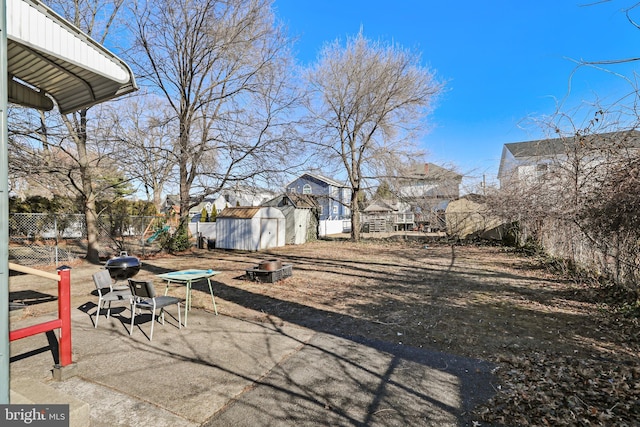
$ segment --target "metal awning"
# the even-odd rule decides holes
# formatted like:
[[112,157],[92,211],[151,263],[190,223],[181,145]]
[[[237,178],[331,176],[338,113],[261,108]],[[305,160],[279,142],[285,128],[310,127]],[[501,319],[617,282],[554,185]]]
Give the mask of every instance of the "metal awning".
[[65,114],[135,91],[137,88],[133,74],[127,64],[37,0],[6,0],[7,45],[8,98],[10,102],[46,110],[53,109],[53,103],[45,94],[54,99],[61,113]]

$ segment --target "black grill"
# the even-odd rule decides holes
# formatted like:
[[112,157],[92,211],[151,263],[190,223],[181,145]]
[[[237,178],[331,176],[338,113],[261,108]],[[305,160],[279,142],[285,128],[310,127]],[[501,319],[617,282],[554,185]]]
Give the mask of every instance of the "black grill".
[[107,261],[104,267],[108,270],[111,277],[114,281],[126,280],[136,275],[139,271],[142,265],[139,259],[133,256],[129,256],[124,253]]

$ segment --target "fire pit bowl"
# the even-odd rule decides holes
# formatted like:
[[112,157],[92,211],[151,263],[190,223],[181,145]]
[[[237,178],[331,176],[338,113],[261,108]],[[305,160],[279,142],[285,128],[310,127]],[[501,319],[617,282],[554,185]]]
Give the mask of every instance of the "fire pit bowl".
[[278,270],[282,268],[282,264],[280,260],[276,259],[273,259],[269,260],[261,261],[258,267],[260,270],[269,271],[273,271]]
[[109,271],[110,277],[116,281],[126,280],[136,275],[139,271],[142,265],[139,259],[133,256],[129,256],[125,253],[121,253],[121,255],[106,261],[105,268]]

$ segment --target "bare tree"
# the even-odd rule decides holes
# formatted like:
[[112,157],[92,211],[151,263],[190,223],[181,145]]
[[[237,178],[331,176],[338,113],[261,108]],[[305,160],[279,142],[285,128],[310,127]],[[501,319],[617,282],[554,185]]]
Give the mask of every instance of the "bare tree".
[[126,102],[120,103],[119,108],[110,110],[111,120],[115,125],[108,130],[112,133],[111,137],[120,148],[117,161],[134,187],[143,190],[149,200],[153,201],[156,211],[160,212],[162,205],[162,196],[165,189],[177,186],[175,170],[177,166],[175,155],[175,135],[177,134],[176,123],[164,99],[152,94],[145,94],[141,96],[133,97]]
[[420,55],[393,45],[370,41],[361,32],[356,36],[348,39],[345,47],[336,41],[326,46],[322,51],[318,63],[309,69],[306,77],[314,95],[307,105],[312,125],[312,142],[318,146],[318,154],[334,165],[339,164],[351,189],[351,236],[355,241],[360,239],[360,200],[368,177],[374,177],[382,164],[388,165],[403,163],[391,160],[411,152],[417,134],[425,128],[424,119],[429,111],[435,96],[441,92],[443,85],[437,82],[433,73],[420,64]]
[[229,182],[250,180],[280,169],[292,135],[286,120],[288,110],[293,107],[288,82],[290,77],[288,42],[281,28],[275,21],[271,8],[271,0],[169,0],[165,2],[147,2],[143,0],[136,3],[134,8],[137,55],[132,60],[147,80],[164,95],[171,110],[177,131],[174,153],[178,170],[181,218],[179,233],[185,234],[189,208],[199,201],[191,199],[193,187],[197,187],[200,198],[217,191]]
[[[42,164],[52,166],[48,171],[66,183],[65,187],[75,193],[81,201],[86,220],[87,235],[88,241],[86,257],[88,261],[99,263],[99,249],[96,204],[96,199],[99,191],[96,185],[96,151],[89,148],[91,143],[89,121],[89,109],[83,109],[77,112],[65,115],[59,115],[59,120],[55,120],[53,116],[46,116],[54,119],[55,125],[45,124],[46,120],[42,120],[39,129],[40,141],[44,150],[35,149],[33,153],[49,153],[50,143],[56,140],[57,146],[55,156]],[[104,44],[124,0],[53,0],[48,3],[75,25],[102,44]],[[61,163],[56,160],[63,152],[66,161]],[[51,139],[51,132],[56,132],[58,137]],[[61,123],[67,134],[59,127]],[[66,170],[60,166],[66,165]]]
[[[58,197],[73,200],[82,200],[82,185],[83,175],[75,140],[70,138],[68,130],[60,115],[56,112],[48,113],[12,106],[10,110],[10,125],[9,130],[10,138],[9,149],[11,160],[9,173],[12,183],[27,183],[23,190],[30,195],[38,194],[47,198]],[[111,122],[101,116],[102,106],[93,107],[91,125],[87,127],[87,133],[94,137],[86,141],[86,160],[91,170],[93,192],[102,199],[113,197],[116,191],[121,189],[126,180],[117,160],[121,147],[118,143],[107,138],[108,134],[103,131],[111,128]]]

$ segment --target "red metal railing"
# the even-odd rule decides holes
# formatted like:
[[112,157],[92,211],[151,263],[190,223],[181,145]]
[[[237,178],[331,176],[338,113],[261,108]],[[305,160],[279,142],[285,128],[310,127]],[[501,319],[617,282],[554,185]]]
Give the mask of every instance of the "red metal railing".
[[70,276],[70,269],[67,268],[58,270],[57,275],[17,264],[9,263],[9,269],[58,281],[58,319],[15,330],[9,332],[9,341],[14,341],[23,338],[41,333],[48,332],[56,329],[60,329],[59,346],[59,362],[61,366],[66,366],[72,364],[71,323]]

